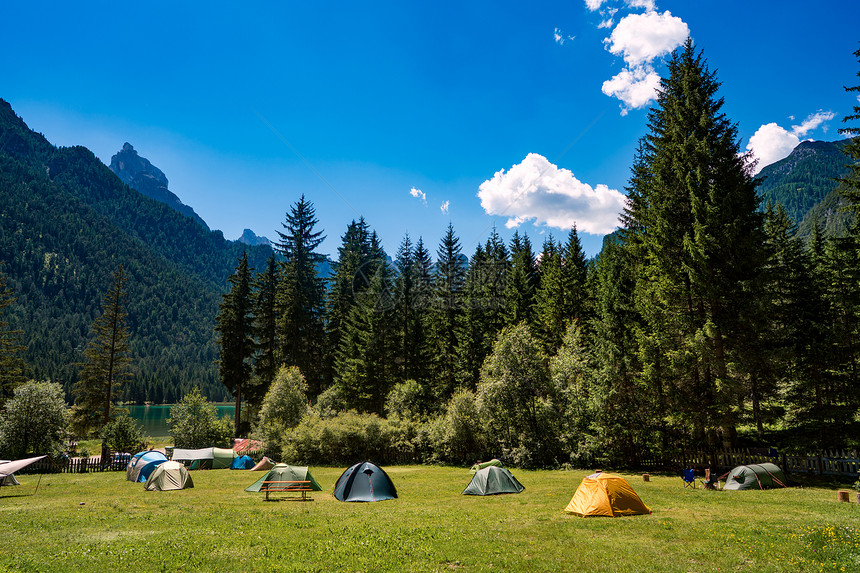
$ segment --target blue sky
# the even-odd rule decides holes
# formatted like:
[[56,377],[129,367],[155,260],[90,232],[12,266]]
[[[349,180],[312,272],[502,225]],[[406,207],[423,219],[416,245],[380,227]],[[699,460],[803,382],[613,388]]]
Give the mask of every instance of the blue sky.
[[227,238],[236,239],[246,227],[274,239],[290,205],[303,193],[313,201],[327,238],[322,250],[334,254],[349,221],[363,215],[392,255],[406,232],[434,250],[450,221],[469,256],[494,226],[507,239],[516,228],[528,233],[537,249],[548,233],[562,239],[575,221],[589,255],[597,254],[603,235],[614,227],[638,139],[644,134],[654,79],[665,71],[665,55],[689,34],[721,80],[726,115],[738,124],[742,149],[753,143],[764,165],[784,155],[801,139],[837,140],[841,120],[858,102],[841,87],[857,84],[860,1],[719,2],[704,0],[570,0],[562,2],[436,2],[407,7],[406,3],[174,2],[11,2],[4,6],[0,94],[27,123],[57,145],[85,145],[107,164],[126,141],[168,175],[170,189]]

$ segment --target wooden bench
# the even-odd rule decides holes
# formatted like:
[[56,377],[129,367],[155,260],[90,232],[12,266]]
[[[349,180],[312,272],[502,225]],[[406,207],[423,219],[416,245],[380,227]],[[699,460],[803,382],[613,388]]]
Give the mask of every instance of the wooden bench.
[[301,493],[301,497],[293,497],[288,499],[303,501],[314,501],[308,494],[314,490],[310,486],[311,481],[263,481],[261,491],[266,491],[266,501],[270,500],[269,496],[271,492],[294,492]]

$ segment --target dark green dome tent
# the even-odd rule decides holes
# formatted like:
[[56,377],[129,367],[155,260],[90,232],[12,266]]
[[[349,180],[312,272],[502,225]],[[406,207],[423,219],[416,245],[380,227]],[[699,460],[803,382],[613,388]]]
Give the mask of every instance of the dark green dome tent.
[[309,481],[308,487],[315,491],[322,491],[321,487],[312,476],[307,467],[291,466],[287,464],[278,464],[269,470],[258,480],[244,491],[251,492],[260,492],[264,481]]
[[397,498],[396,488],[387,474],[381,468],[370,462],[366,461],[354,465],[344,471],[337,481],[334,488],[334,497],[340,501],[361,502],[372,502],[393,499]]
[[510,493],[519,493],[524,490],[524,486],[506,469],[502,467],[493,466],[489,466],[477,471],[469,484],[462,493],[464,495],[492,495]]
[[764,463],[762,464],[753,464],[737,466],[726,475],[726,482],[723,489],[730,490],[765,489],[779,487],[785,487],[786,479],[784,474],[780,468],[774,464],[770,463]]

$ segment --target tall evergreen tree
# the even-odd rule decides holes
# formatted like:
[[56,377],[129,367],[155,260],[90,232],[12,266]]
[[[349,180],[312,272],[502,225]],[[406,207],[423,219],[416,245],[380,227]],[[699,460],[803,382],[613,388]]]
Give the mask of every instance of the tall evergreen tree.
[[113,402],[117,400],[123,385],[130,377],[131,357],[129,353],[129,331],[126,323],[128,294],[126,286],[128,277],[122,264],[114,274],[111,286],[104,298],[102,308],[102,315],[95,319],[91,327],[92,338],[84,352],[84,362],[80,365],[81,371],[79,380],[75,386],[76,401],[75,426],[85,431],[101,428],[110,421]]
[[466,267],[462,259],[462,247],[450,223],[437,251],[437,261],[433,278],[434,304],[432,320],[432,339],[431,346],[434,353],[434,377],[436,397],[441,401],[446,401],[453,393],[456,383],[456,371],[459,331],[463,309],[463,291]]
[[744,156],[740,155],[736,128],[721,111],[724,100],[717,95],[719,83],[689,39],[669,60],[669,76],[661,80],[657,104],[649,113],[649,131],[640,144],[631,179],[628,216],[632,238],[644,263],[640,310],[648,325],[648,333],[641,341],[641,354],[652,356],[643,368],[651,384],[667,384],[674,399],[672,409],[700,442],[711,430],[721,429],[725,443],[734,443],[738,419],[736,408],[745,393],[749,372],[735,370],[734,365],[745,363],[743,341],[750,339],[750,302],[756,298],[750,290],[759,271],[763,240],[754,182]]
[[535,258],[528,235],[521,235],[516,230],[510,244],[511,267],[506,284],[506,324],[511,325],[523,322],[530,323],[533,318],[535,289],[536,291],[536,269]]
[[563,246],[562,259],[562,279],[564,291],[563,312],[566,323],[576,318],[583,326],[586,322],[587,296],[586,284],[588,273],[588,264],[575,224],[569,233],[567,243]]
[[544,243],[538,268],[539,272],[539,284],[535,298],[535,318],[540,337],[548,354],[554,354],[561,342],[565,331],[564,280],[561,253],[559,247],[550,236]]
[[223,295],[216,321],[215,329],[218,334],[219,354],[218,363],[221,382],[233,395],[235,400],[234,421],[234,436],[240,436],[244,433],[241,422],[242,402],[243,398],[248,399],[242,394],[250,388],[252,376],[252,359],[255,349],[253,322],[253,306],[251,288],[251,273],[253,269],[249,268],[247,253],[243,252],[235,271],[228,279],[230,290]]
[[395,261],[396,276],[394,287],[394,318],[396,326],[396,343],[395,360],[397,372],[394,383],[402,383],[410,379],[415,380],[423,385],[426,377],[421,374],[426,370],[421,364],[426,360],[426,340],[423,317],[426,303],[421,297],[419,270],[416,260],[416,250],[407,233],[400,244]]
[[319,395],[326,382],[325,378],[326,372],[325,363],[327,348],[325,341],[325,281],[319,275],[318,264],[326,258],[315,250],[325,238],[321,231],[315,231],[314,227],[318,223],[312,203],[303,196],[292,206],[283,225],[285,232],[278,232],[281,241],[276,244],[276,249],[283,256],[282,277],[278,293],[279,325],[279,344],[278,361],[288,366],[297,366],[306,378],[310,396]]
[[[850,125],[839,129],[839,132],[852,137],[843,148],[843,152],[849,159],[850,174],[840,180],[844,184],[840,191],[849,202],[849,209],[853,210],[856,216],[855,221],[860,218],[860,125]],[[848,123],[860,121],[860,105],[853,105],[853,113],[845,115],[843,122]],[[860,85],[843,87],[847,93],[860,93]],[[853,53],[860,60],[860,48]],[[860,78],[860,70],[856,74]]]
[[[278,363],[276,357],[278,345],[277,333],[278,329],[277,296],[279,276],[276,258],[274,254],[268,258],[265,271],[256,275],[253,285],[253,330],[256,342],[255,353],[253,364],[253,373],[263,397],[268,390],[278,371]],[[248,399],[253,403],[262,403],[262,398],[258,401]]]
[[29,367],[23,358],[24,347],[19,341],[23,331],[9,329],[9,323],[3,319],[3,312],[16,300],[12,295],[12,290],[7,287],[6,277],[0,272],[0,409],[7,399],[11,398],[15,387],[27,381]]

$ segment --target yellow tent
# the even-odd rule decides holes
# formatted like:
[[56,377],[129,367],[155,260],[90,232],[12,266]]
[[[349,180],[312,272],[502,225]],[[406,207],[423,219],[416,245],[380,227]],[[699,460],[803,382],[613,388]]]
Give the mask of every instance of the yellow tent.
[[644,514],[650,514],[651,510],[646,506],[624,478],[600,472],[585,477],[564,511],[582,516],[604,516],[613,517]]

